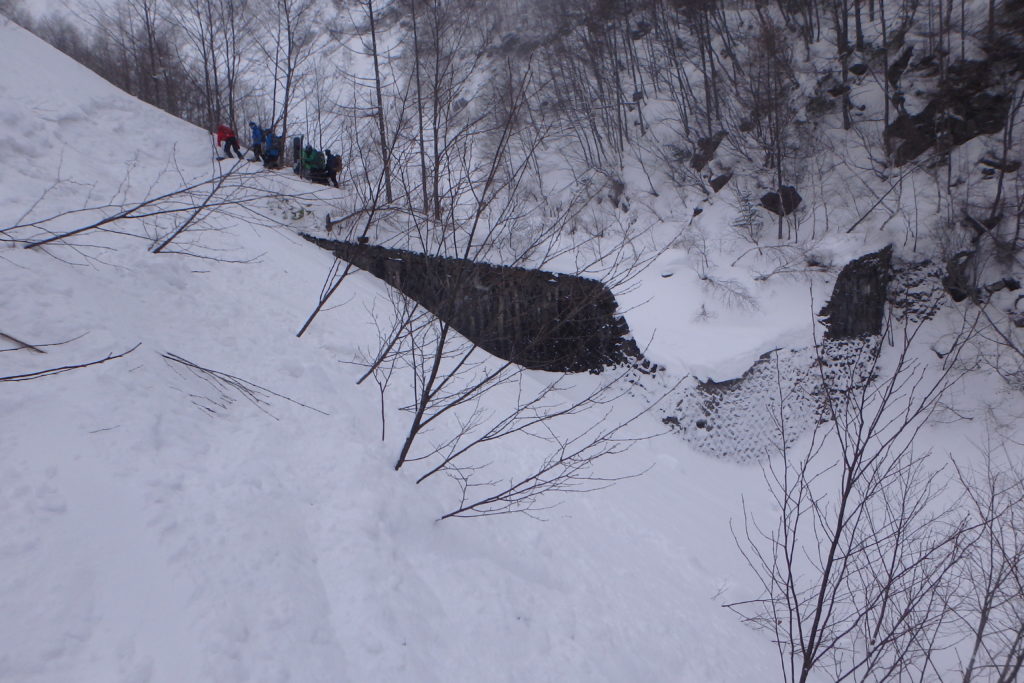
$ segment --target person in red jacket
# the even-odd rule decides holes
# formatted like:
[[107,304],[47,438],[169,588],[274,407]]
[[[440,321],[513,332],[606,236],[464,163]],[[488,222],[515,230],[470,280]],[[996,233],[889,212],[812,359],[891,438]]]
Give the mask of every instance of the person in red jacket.
[[242,159],[243,157],[239,147],[235,133],[229,126],[222,124],[217,128],[217,142],[218,146],[223,144],[224,154],[228,158],[232,157],[231,150],[233,149],[237,158]]

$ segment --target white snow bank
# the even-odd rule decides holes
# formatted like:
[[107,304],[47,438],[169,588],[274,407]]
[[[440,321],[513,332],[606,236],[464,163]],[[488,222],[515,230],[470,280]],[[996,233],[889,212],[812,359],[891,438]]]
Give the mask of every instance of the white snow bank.
[[[0,377],[96,359],[142,344],[129,357],[32,382],[0,384],[0,682],[183,681],[746,681],[763,679],[773,660],[772,646],[720,607],[746,580],[727,525],[743,492],[755,511],[762,509],[759,471],[702,458],[670,438],[639,445],[620,466],[636,472],[653,463],[655,472],[599,493],[568,499],[544,524],[525,517],[434,523],[445,504],[441,489],[390,469],[404,415],[389,413],[388,442],[380,442],[377,397],[372,388],[353,385],[358,372],[341,362],[375,339],[364,310],[382,290],[372,277],[352,277],[338,307],[324,313],[301,340],[294,334],[315,301],[332,258],[289,233],[235,223],[212,237],[259,261],[243,265],[147,252],[140,242],[104,234],[86,257],[65,246],[43,251],[0,249],[1,331],[34,344],[75,340],[40,354],[0,345]],[[0,169],[0,225],[12,225],[41,197],[33,216],[104,203],[123,194],[126,164],[133,165],[127,195],[142,195],[173,159],[185,179],[211,173],[210,146],[204,132],[130,98],[13,25],[0,25],[0,118],[7,162]],[[260,407],[164,358],[168,352],[292,397],[329,415],[271,397]],[[44,195],[59,173],[63,183]]]

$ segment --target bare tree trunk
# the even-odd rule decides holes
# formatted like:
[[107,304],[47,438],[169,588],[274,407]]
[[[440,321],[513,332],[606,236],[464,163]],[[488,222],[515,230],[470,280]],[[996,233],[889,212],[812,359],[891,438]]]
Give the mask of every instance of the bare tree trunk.
[[377,108],[376,113],[378,123],[382,161],[384,170],[386,200],[389,203],[393,202],[392,175],[391,170],[391,154],[387,141],[378,50],[376,27],[374,11],[373,0],[367,0],[367,10],[370,28],[376,99]]
[[428,190],[428,179],[425,146],[425,136],[423,112],[422,84],[421,77],[421,54],[419,44],[419,36],[417,18],[417,10],[418,0],[412,0],[411,9],[411,14],[413,33],[414,57],[414,71],[416,95],[418,147],[424,215],[430,215],[430,196]]

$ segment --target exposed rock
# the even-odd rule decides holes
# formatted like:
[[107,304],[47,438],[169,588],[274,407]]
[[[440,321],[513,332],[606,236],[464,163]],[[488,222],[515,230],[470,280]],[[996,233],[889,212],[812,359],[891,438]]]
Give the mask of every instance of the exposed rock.
[[532,369],[562,372],[599,372],[606,367],[629,364],[644,372],[655,372],[658,368],[646,361],[630,336],[627,323],[617,312],[617,303],[611,291],[601,282],[578,276],[433,256],[408,251],[302,235],[306,239],[388,283],[450,325],[462,335],[491,354]]
[[609,177],[606,183],[607,190],[606,195],[615,208],[621,208],[625,211],[628,211],[629,202],[624,198],[625,184],[621,179],[614,177]]
[[894,166],[901,166],[918,157],[934,145],[936,140],[934,122],[923,115],[911,116],[904,114],[897,117],[884,131],[886,145],[893,158]]
[[974,249],[959,251],[946,261],[944,274],[941,281],[945,290],[956,303],[969,298],[978,303],[988,300],[989,296],[1002,290],[1015,291],[1021,287],[1020,281],[1012,277],[1007,277],[988,283],[980,284],[976,269],[976,262],[978,251]]
[[785,216],[794,212],[802,202],[802,198],[794,186],[781,186],[778,192],[769,192],[762,196],[760,200],[762,206],[769,211],[780,216]]
[[862,76],[867,73],[868,69],[867,65],[863,63],[855,63],[849,67],[849,72],[857,76]]
[[985,291],[991,294],[1004,290],[1013,291],[1020,289],[1020,282],[1014,278],[1008,277],[985,285]]
[[700,139],[697,144],[697,148],[690,161],[692,168],[698,171],[702,170],[713,158],[716,151],[727,134],[725,131],[720,131],[713,136]]
[[638,21],[630,32],[630,36],[632,40],[639,40],[650,34],[653,29],[653,25],[645,21]]
[[825,318],[824,323],[827,328],[824,338],[833,340],[850,339],[881,334],[891,273],[892,246],[877,252],[863,256],[847,264],[839,274],[830,299],[818,315]]
[[942,283],[946,291],[955,302],[961,302],[974,294],[976,289],[971,271],[973,270],[972,263],[974,254],[974,250],[960,251],[946,261],[946,273],[942,279]]
[[908,46],[903,50],[899,56],[887,69],[886,76],[889,82],[892,87],[898,87],[899,80],[909,64],[913,51],[913,46]]
[[1003,161],[995,160],[986,157],[979,160],[979,164],[987,166],[994,170],[1006,173],[1015,173],[1021,166],[1021,161],[1017,160],[1007,160]]
[[921,261],[904,261],[894,257],[890,268],[892,275],[888,288],[888,306],[895,320],[914,323],[933,318],[945,302],[947,295],[941,283],[945,270],[941,263],[935,263],[928,259]]
[[1006,124],[1013,99],[999,83],[996,72],[1004,67],[994,60],[980,61],[968,60],[951,65],[948,76],[940,85],[934,98],[917,114],[901,113],[885,130],[885,143],[897,167],[915,159],[934,145],[943,149],[962,144],[980,135],[999,133]]
[[834,98],[837,98],[846,94],[847,94],[851,91],[851,87],[840,83],[835,85],[828,89],[828,94]]
[[717,193],[730,181],[733,175],[732,173],[725,173],[714,178],[709,181],[709,184],[713,191]]

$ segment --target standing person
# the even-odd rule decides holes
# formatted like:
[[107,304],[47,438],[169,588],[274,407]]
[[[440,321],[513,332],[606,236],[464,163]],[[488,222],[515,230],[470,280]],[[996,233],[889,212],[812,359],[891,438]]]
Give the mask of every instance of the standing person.
[[251,150],[254,155],[253,161],[258,162],[263,160],[263,145],[265,138],[263,130],[255,122],[251,121],[249,123],[251,138]]
[[335,155],[327,148],[326,153],[327,160],[326,165],[329,179],[331,183],[335,188],[339,187],[337,176],[342,168],[341,159],[339,155]]
[[238,159],[244,158],[240,150],[235,133],[232,128],[222,123],[217,130],[217,145],[223,144],[224,153],[225,157],[232,158],[231,150],[233,149]]
[[272,129],[265,131],[264,138],[264,147],[263,154],[264,166],[267,168],[277,168],[278,160],[280,153],[280,141],[274,133]]
[[307,144],[304,149],[301,157],[302,165],[301,167],[303,172],[301,175],[308,178],[313,166],[315,157],[315,151],[311,145]]

